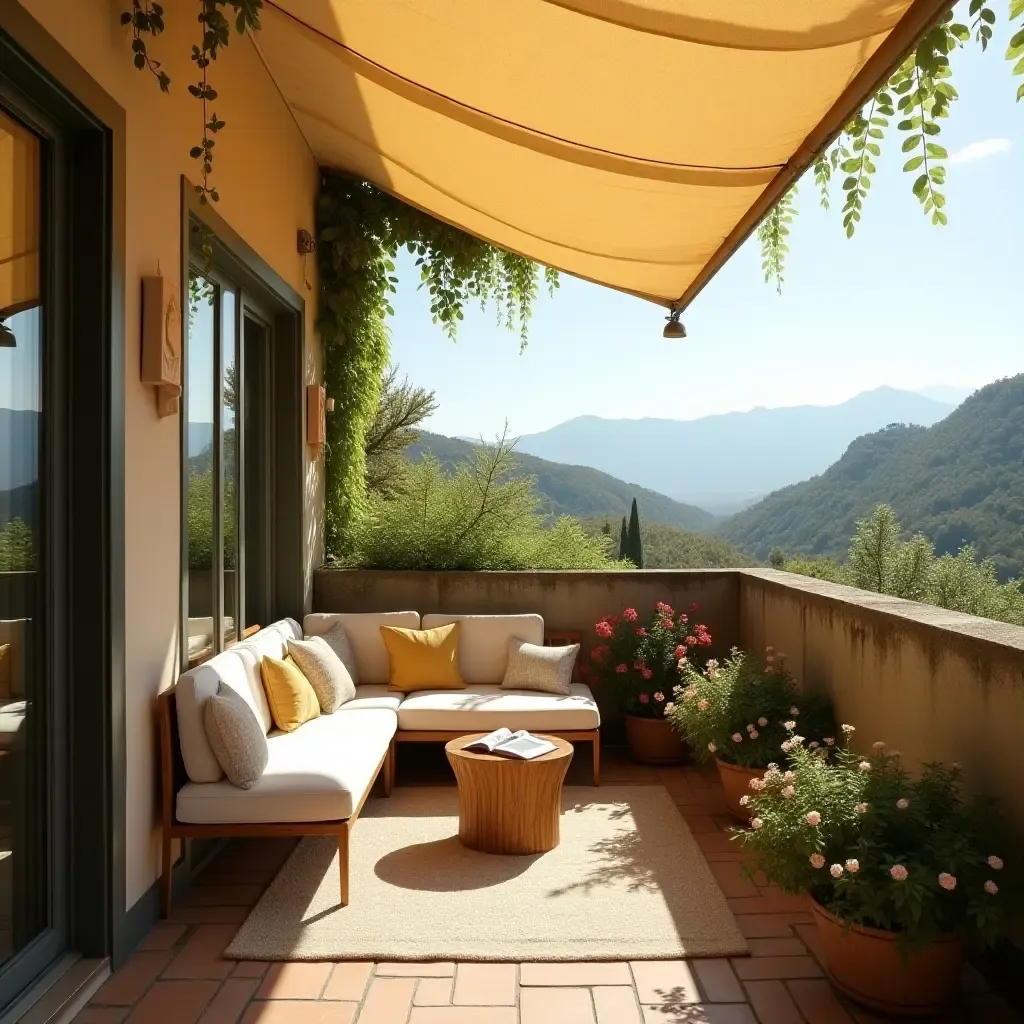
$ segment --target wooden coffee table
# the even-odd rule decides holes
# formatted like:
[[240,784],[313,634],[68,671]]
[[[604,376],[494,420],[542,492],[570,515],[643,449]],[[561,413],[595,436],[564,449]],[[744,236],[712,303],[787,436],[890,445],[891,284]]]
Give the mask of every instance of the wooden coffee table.
[[457,737],[446,744],[445,751],[456,777],[459,793],[459,840],[467,848],[486,853],[522,855],[546,852],[558,845],[562,784],[573,754],[572,743],[554,736],[535,734],[556,745],[556,750],[529,761],[469,751],[462,748],[488,734],[479,733]]

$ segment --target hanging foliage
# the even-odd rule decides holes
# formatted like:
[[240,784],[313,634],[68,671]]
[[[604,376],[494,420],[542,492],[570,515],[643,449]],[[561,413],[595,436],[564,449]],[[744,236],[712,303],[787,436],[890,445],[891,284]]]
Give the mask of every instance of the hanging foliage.
[[[947,152],[937,139],[958,95],[952,83],[951,54],[973,42],[986,52],[998,18],[991,0],[969,0],[966,22],[955,20],[955,12],[949,11],[923,38],[883,86],[816,160],[811,168],[823,208],[829,209],[832,176],[837,172],[844,174],[841,187],[844,198],[841,220],[847,237],[852,237],[860,221],[881,152],[881,145],[893,117],[900,115],[896,128],[902,137],[901,150],[906,157],[903,172],[914,175],[911,191],[934,226],[947,224],[945,185]],[[774,281],[781,292],[789,223],[795,214],[795,184],[766,216],[758,230],[766,281]],[[1008,0],[1008,20],[1014,31],[1004,56],[1013,63],[1012,77],[1024,79],[1024,23],[1024,0]],[[1024,99],[1024,82],[1017,84],[1016,100]]]
[[[379,402],[382,376],[390,358],[386,316],[393,313],[389,298],[396,291],[395,260],[401,246],[409,249],[420,272],[421,286],[429,291],[432,318],[453,340],[468,302],[493,305],[505,327],[518,332],[525,347],[531,311],[539,289],[539,268],[532,261],[485,243],[412,207],[365,182],[341,175],[327,174],[323,177],[317,215],[320,310],[319,328],[324,348],[326,390],[335,400],[335,412],[328,420],[326,452],[326,536],[328,553],[337,558],[345,553],[351,523],[365,508],[365,442]],[[543,278],[551,291],[558,285],[557,273],[545,267]]]

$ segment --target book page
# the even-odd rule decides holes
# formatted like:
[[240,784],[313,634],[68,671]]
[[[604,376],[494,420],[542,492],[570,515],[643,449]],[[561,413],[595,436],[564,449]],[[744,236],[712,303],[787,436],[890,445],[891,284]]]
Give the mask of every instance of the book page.
[[538,757],[557,749],[556,745],[546,740],[540,739],[523,730],[495,748],[494,753],[515,757],[526,760]]
[[474,742],[466,745],[465,750],[484,751],[493,753],[497,747],[513,738],[518,734],[513,734],[509,729],[502,727]]

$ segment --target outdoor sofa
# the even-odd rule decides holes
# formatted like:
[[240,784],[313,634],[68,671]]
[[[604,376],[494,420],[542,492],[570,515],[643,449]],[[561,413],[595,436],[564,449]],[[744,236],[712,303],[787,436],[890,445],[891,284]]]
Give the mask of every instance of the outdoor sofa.
[[[574,677],[568,696],[502,688],[510,638],[551,645],[579,642],[579,634],[546,630],[540,615],[482,615],[448,616],[411,611],[382,613],[314,613],[306,616],[303,631],[293,619],[280,620],[180,676],[175,686],[161,694],[158,702],[162,777],[162,850],[161,905],[166,917],[171,905],[173,840],[186,838],[329,834],[338,836],[341,904],[348,904],[348,850],[350,830],[380,773],[385,796],[390,795],[396,760],[396,742],[441,742],[468,733],[489,731],[501,726],[555,734],[569,740],[591,742],[594,786],[599,784],[600,758],[599,712],[592,693]],[[288,640],[324,634],[341,621],[356,665],[356,696],[332,714],[325,714],[286,734],[274,729],[261,678],[262,657],[284,658]],[[389,660],[379,629],[380,625],[428,629],[460,620],[459,668],[467,687],[457,690],[424,690],[406,695],[389,689]],[[202,706],[224,683],[243,696],[268,735],[268,767],[250,790],[237,787],[225,779],[204,731]]]

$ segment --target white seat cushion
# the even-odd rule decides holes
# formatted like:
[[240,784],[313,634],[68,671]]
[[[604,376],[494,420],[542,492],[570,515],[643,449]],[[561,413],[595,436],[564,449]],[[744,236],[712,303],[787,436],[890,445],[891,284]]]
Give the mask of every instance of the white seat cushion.
[[271,729],[272,721],[260,673],[260,662],[263,656],[284,658],[288,638],[302,638],[298,623],[289,618],[271,625],[199,666],[181,674],[176,687],[176,709],[180,749],[186,770],[192,782],[211,783],[222,779],[223,773],[207,738],[203,721],[203,706],[223,682],[240,694],[253,711],[265,733]]
[[428,614],[423,616],[422,627],[425,631],[457,621],[461,623],[459,642],[459,667],[462,677],[468,685],[485,685],[500,684],[504,678],[508,662],[509,640],[515,638],[536,645],[542,645],[544,641],[544,622],[542,616],[535,614],[486,615],[454,615]]
[[205,784],[188,783],[177,793],[176,818],[183,823],[208,824],[332,821],[350,817],[369,789],[396,729],[396,716],[392,711],[379,709],[352,714],[337,713],[320,717],[287,734],[274,731],[268,738],[268,764],[258,782],[249,789],[241,789],[224,780]]
[[468,733],[489,731],[503,726],[513,730],[522,729],[541,731],[580,731],[598,729],[600,722],[598,707],[589,688],[585,684],[572,684],[570,694],[566,696],[523,690],[510,690],[495,686],[473,686],[465,690],[423,691],[407,695],[398,708],[398,725],[400,730]]
[[411,629],[420,629],[420,614],[414,611],[379,613],[311,613],[305,616],[304,627],[306,635],[319,636],[329,632],[339,621],[343,625],[355,662],[356,670],[354,681],[358,684],[388,684],[390,679],[390,664],[387,652],[378,629],[382,625]]
[[356,697],[341,706],[336,713],[360,710],[377,710],[384,709],[396,713],[404,696],[401,692],[390,690],[388,686],[381,684],[368,684],[356,686]]

